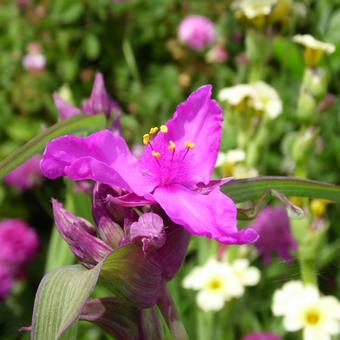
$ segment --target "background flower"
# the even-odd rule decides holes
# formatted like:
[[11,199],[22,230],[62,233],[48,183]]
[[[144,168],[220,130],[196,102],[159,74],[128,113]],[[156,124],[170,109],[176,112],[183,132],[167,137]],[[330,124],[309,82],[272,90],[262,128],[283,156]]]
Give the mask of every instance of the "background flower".
[[255,244],[258,251],[262,256],[265,264],[269,264],[271,261],[272,255],[275,251],[284,261],[292,261],[293,259],[291,252],[297,249],[297,243],[294,239],[291,230],[289,218],[286,209],[280,205],[275,207],[265,207],[263,210],[251,225],[259,233],[260,237]]
[[179,26],[178,31],[179,40],[187,45],[191,48],[198,51],[203,49],[211,45],[215,41],[216,37],[216,32],[215,27],[212,21],[208,18],[203,16],[197,15],[191,15],[184,18],[181,22]]

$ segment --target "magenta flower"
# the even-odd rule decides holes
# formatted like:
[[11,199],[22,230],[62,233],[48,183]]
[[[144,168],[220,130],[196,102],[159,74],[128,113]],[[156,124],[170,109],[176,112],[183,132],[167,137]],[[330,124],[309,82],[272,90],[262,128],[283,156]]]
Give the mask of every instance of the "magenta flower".
[[243,337],[242,340],[283,340],[281,337],[273,333],[265,332],[254,332]]
[[201,50],[211,45],[215,41],[216,37],[216,32],[215,27],[212,21],[208,18],[203,16],[197,15],[191,15],[184,18],[181,22],[179,26],[178,31],[179,40],[191,48],[195,50]]
[[[162,281],[171,279],[178,271],[184,260],[190,238],[190,234],[170,220],[158,206],[152,206],[152,211],[145,212],[143,208],[121,207],[115,199],[121,196],[120,190],[115,190],[108,186],[100,184],[95,187],[93,197],[93,213],[96,226],[92,225],[87,221],[72,214],[63,208],[62,204],[53,199],[53,210],[56,225],[61,235],[69,245],[72,251],[86,267],[92,267],[104,260],[110,254],[123,249],[127,249],[121,264],[124,276],[126,280],[125,284],[132,280],[138,289],[133,289],[128,295],[129,301],[136,305],[151,306],[155,304],[161,293]],[[134,259],[136,253],[131,250],[130,245],[139,247],[138,259]],[[137,209],[141,215],[136,214]],[[133,274],[134,278],[129,277]]]
[[10,292],[14,281],[12,276],[8,268],[3,266],[1,262],[0,263],[0,302],[6,298]]
[[226,180],[210,181],[214,168],[221,140],[223,116],[221,107],[211,98],[212,86],[206,85],[191,94],[185,102],[178,106],[173,118],[161,127],[157,135],[157,128],[150,129],[151,134],[144,135],[145,150],[140,160],[133,156],[123,138],[105,130],[86,137],[65,136],[55,139],[47,145],[41,164],[41,169],[44,175],[51,179],[66,176],[73,180],[91,180],[108,185],[114,188],[122,188],[127,194],[117,199],[122,206],[139,206],[158,203],[174,223],[182,226],[192,234],[212,238],[224,244],[243,244],[257,241],[257,233],[252,229],[238,231],[236,224],[237,209],[233,201],[218,189]]
[[19,190],[25,190],[31,188],[41,180],[41,176],[40,165],[41,155],[36,155],[18,167],[7,175],[4,180],[7,185],[17,188]]
[[108,93],[105,87],[103,75],[101,73],[97,73],[95,79],[90,98],[83,101],[81,109],[74,106],[64,101],[59,95],[55,94],[54,99],[55,104],[59,112],[61,119],[65,119],[75,115],[83,113],[86,115],[93,115],[97,114],[102,113],[109,119],[114,117],[113,126],[112,126],[114,130],[120,130],[120,122],[121,110],[117,102],[112,99]]
[[39,239],[37,233],[23,221],[18,219],[7,219],[0,222],[0,300],[6,297],[10,291],[15,279],[20,279],[25,277],[28,263],[34,260],[38,252],[39,244]]
[[289,218],[286,209],[280,206],[275,207],[266,207],[251,225],[258,233],[260,237],[255,245],[259,253],[263,256],[263,260],[265,264],[269,264],[273,253],[277,252],[282,259],[286,261],[292,261],[293,258],[290,252],[297,249],[297,242],[293,239]]

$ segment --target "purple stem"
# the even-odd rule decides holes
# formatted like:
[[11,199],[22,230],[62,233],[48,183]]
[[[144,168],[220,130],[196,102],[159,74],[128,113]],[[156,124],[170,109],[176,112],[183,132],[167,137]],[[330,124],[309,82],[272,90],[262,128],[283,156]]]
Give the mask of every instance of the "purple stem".
[[177,312],[176,307],[167,286],[166,282],[164,282],[162,288],[162,292],[160,298],[158,302],[158,306],[165,320],[172,335],[174,340],[189,340],[189,338],[182,322]]

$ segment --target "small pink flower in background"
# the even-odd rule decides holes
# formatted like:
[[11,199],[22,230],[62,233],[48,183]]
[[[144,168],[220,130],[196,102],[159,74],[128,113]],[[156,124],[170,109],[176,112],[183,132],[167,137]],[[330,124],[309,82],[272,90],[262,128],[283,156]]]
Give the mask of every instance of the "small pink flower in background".
[[2,267],[0,263],[0,302],[10,293],[13,283],[13,279],[10,273],[10,272],[6,267]]
[[291,230],[289,218],[286,209],[280,205],[275,207],[266,207],[251,225],[251,227],[257,231],[260,236],[255,245],[259,253],[263,256],[263,260],[265,264],[269,264],[273,253],[277,252],[282,259],[286,261],[292,261],[293,259],[290,251],[296,250],[298,245],[294,239]]
[[273,333],[265,332],[253,332],[255,333],[251,333],[243,337],[242,340],[283,340],[281,337]]
[[0,299],[5,297],[9,294],[12,285],[15,279],[20,279],[25,277],[28,263],[33,261],[37,255],[39,247],[39,239],[35,230],[27,225],[25,222],[19,219],[6,219],[0,222]]
[[31,1],[29,0],[16,0],[16,3],[17,7],[24,10],[25,9],[29,6]]
[[178,33],[179,39],[182,43],[186,44],[191,48],[195,50],[201,50],[211,45],[215,41],[216,37],[216,30],[213,22],[208,18],[203,16],[197,15],[190,15],[182,20],[179,26]]
[[40,163],[41,155],[36,155],[8,174],[5,178],[5,183],[10,186],[17,188],[19,190],[25,190],[31,188],[41,180]]
[[229,56],[228,52],[226,48],[222,46],[215,46],[207,52],[206,58],[207,62],[212,63],[223,63],[227,61]]
[[28,45],[28,49],[27,47],[28,52],[23,58],[22,63],[24,68],[30,71],[40,71],[44,70],[46,63],[46,59],[42,51],[41,45],[37,43],[33,43]]

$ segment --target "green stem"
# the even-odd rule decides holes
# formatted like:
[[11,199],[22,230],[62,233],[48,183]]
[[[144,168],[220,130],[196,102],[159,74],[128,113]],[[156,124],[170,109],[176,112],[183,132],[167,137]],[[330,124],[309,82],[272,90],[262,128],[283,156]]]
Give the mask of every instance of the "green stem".
[[299,261],[300,263],[300,267],[302,279],[305,285],[306,284],[310,284],[316,286],[318,285],[317,280],[316,262],[315,259],[307,259],[300,255]]

